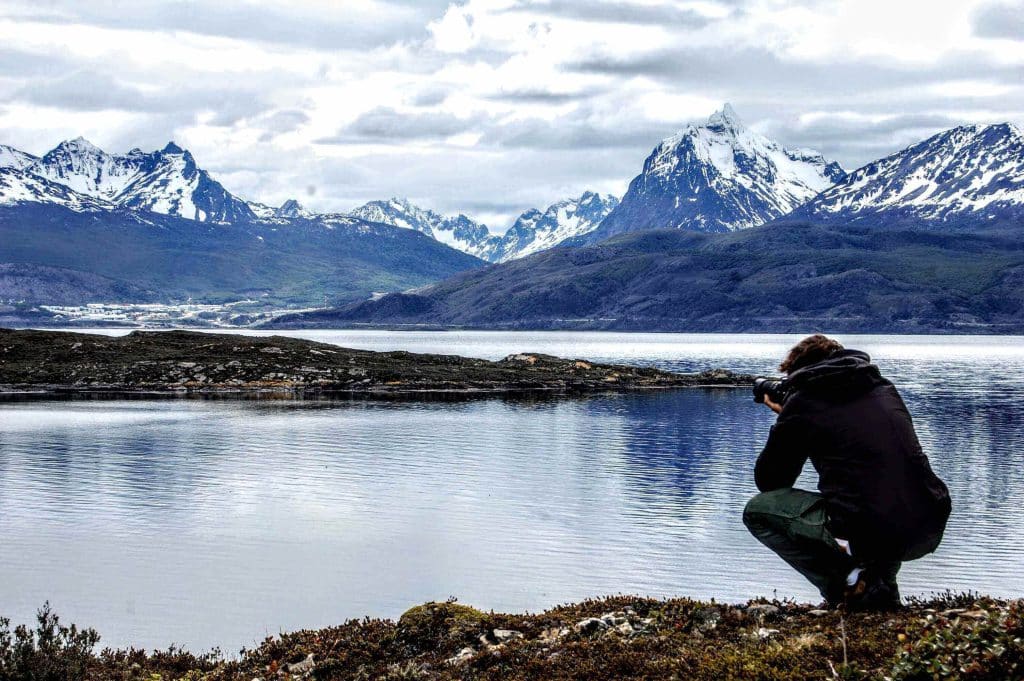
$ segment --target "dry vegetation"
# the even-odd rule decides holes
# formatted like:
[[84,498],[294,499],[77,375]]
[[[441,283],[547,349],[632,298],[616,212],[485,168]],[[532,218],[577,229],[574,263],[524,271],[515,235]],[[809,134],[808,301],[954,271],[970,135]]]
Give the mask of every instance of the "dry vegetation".
[[48,609],[41,610],[36,630],[23,627],[14,632],[0,619],[0,678],[12,681],[55,681],[69,679],[133,681],[229,681],[320,679],[372,680],[423,679],[980,679],[1024,679],[1024,608],[1021,601],[1004,601],[970,595],[948,596],[913,603],[902,612],[846,614],[791,603],[757,602],[734,606],[680,599],[660,600],[620,596],[563,606],[540,614],[517,615],[486,613],[454,602],[425,604],[408,610],[397,622],[371,619],[349,621],[336,627],[285,634],[227,661],[216,652],[200,657],[178,650],[148,653],[132,650],[94,652],[99,637],[92,631],[63,626]]

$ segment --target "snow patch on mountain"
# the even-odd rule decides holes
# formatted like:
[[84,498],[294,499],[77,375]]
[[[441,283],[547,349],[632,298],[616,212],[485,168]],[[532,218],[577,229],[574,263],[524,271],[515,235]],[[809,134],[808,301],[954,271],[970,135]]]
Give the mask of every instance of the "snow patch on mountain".
[[395,198],[385,201],[372,201],[348,213],[352,217],[419,231],[451,247],[491,262],[503,262],[551,248],[571,239],[593,231],[619,201],[611,195],[601,196],[592,192],[585,192],[581,197],[557,202],[542,212],[536,209],[530,209],[521,214],[505,235],[497,235],[490,232],[487,227],[461,214],[450,217],[417,207],[407,200]]
[[9,146],[0,144],[0,168],[12,168],[21,171],[39,160],[37,157]]
[[115,207],[112,203],[81,194],[65,186],[35,175],[30,174],[13,167],[0,167],[0,205],[10,205],[36,202],[57,204],[77,211],[92,210],[110,210]]
[[594,231],[607,216],[619,203],[618,198],[612,195],[601,195],[588,191],[577,198],[564,200],[551,205],[542,213],[537,210],[530,210],[523,213],[503,237],[500,249],[493,260],[500,262],[518,258],[555,247],[569,240],[581,237]]
[[453,248],[489,261],[494,250],[501,238],[492,234],[485,225],[476,222],[462,214],[452,217],[441,215],[433,211],[420,208],[412,204],[406,199],[393,198],[385,201],[372,201],[352,211],[347,215],[367,221],[385,224],[421,232]]
[[[34,188],[40,192],[35,200],[46,202],[54,200],[77,210],[87,205],[111,206],[145,210],[199,221],[230,222],[255,219],[255,214],[245,202],[230,194],[204,170],[199,168],[191,154],[172,142],[159,151],[147,152],[135,148],[123,155],[109,154],[83,138],[63,142],[39,159],[7,147],[0,151],[0,166],[20,172],[24,175],[19,181],[19,201],[27,200],[24,194]],[[59,197],[41,181],[63,186],[78,196],[88,197],[94,200],[92,204],[65,196]],[[14,197],[13,180],[9,178],[4,196]]]
[[645,229],[676,228],[710,232],[720,232],[756,226],[788,213],[843,177],[842,167],[815,151],[806,149],[790,150],[776,142],[746,128],[732,107],[726,104],[722,110],[711,115],[704,125],[691,125],[660,143],[645,161],[642,173],[633,180],[621,203],[586,241],[593,242],[617,233]]
[[312,218],[315,214],[306,209],[301,203],[294,199],[288,199],[280,206],[274,210],[274,217],[283,218],[289,219],[294,218]]
[[862,167],[800,209],[795,215],[814,218],[837,218],[850,221],[897,222],[917,221],[942,223],[992,219],[1009,212],[1019,215],[1024,212],[1024,132],[1016,125],[1004,123],[993,125],[968,125],[944,131],[908,148]]

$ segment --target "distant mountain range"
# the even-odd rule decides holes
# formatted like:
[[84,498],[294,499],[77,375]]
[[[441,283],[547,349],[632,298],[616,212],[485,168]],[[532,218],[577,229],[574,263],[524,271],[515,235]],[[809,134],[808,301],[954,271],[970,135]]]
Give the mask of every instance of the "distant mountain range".
[[[80,137],[62,143],[39,159],[6,146],[0,150],[0,164],[9,166],[7,176],[12,184],[21,177],[22,186],[34,189],[36,194],[24,194],[18,199],[50,202],[77,209],[127,208],[143,210],[205,222],[241,222],[253,220],[256,216],[246,202],[230,194],[204,170],[198,168],[192,155],[171,142],[159,151],[145,152],[135,148],[123,155],[110,155]],[[7,189],[0,188],[0,202],[9,203],[12,197]],[[53,184],[67,189],[57,190]]]
[[657,147],[617,208],[574,249],[559,249],[472,272],[411,292],[399,293],[333,310],[281,318],[277,324],[300,326],[371,324],[403,325],[434,324],[489,328],[603,328],[649,330],[751,331],[801,332],[810,328],[844,331],[1024,333],[1024,134],[1012,124],[957,127],[847,174],[812,151],[791,152],[744,129],[728,106],[701,126],[692,126]]
[[522,213],[504,235],[493,234],[483,225],[461,214],[450,218],[415,206],[402,199],[370,202],[348,214],[354,217],[420,231],[452,247],[490,262],[503,262],[558,246],[595,230],[618,203],[618,199],[610,195],[602,196],[589,191],[577,198],[564,200],[553,204],[543,211],[531,209]]
[[487,227],[463,215],[448,217],[414,206],[404,199],[373,201],[347,213],[317,214],[291,198],[277,208],[234,196],[197,165],[191,153],[170,142],[161,150],[146,153],[136,148],[123,155],[108,154],[81,137],[63,142],[40,158],[5,145],[0,145],[0,205],[46,203],[78,210],[98,211],[124,209],[145,211],[203,222],[234,224],[291,219],[330,220],[347,217],[418,231],[451,248],[490,262],[501,262],[561,244],[568,239],[593,231],[617,203],[617,198],[586,192],[580,198],[560,201],[541,212],[532,208],[521,215],[506,236],[492,234]]
[[432,211],[420,208],[403,199],[392,198],[386,201],[376,201],[370,202],[350,212],[349,215],[373,222],[392,225],[417,231],[451,247],[485,260],[492,260],[491,256],[500,237],[491,234],[487,227],[474,221],[462,214],[452,217],[443,216]]
[[994,125],[975,125],[958,127],[938,134],[908,148],[862,167],[839,181],[793,213],[792,218],[813,221],[885,226],[897,225],[938,229],[960,229],[1024,218],[1024,132],[1012,123]]
[[[94,301],[98,295],[145,301],[185,295],[213,301],[251,295],[290,305],[322,304],[325,296],[338,307],[288,320],[296,324],[402,323],[517,327],[660,328],[783,329],[818,319],[857,329],[981,329],[1009,328],[1021,317],[1019,243],[1024,233],[1024,132],[1012,124],[956,127],[849,173],[814,150],[790,150],[746,128],[728,104],[704,123],[691,125],[657,145],[621,201],[591,192],[522,214],[503,236],[464,215],[445,216],[399,199],[370,202],[348,213],[317,214],[290,199],[277,208],[235,197],[173,142],[158,151],[110,155],[81,138],[64,142],[40,158],[0,144],[0,299]],[[817,289],[822,304],[808,302]]]
[[[215,302],[250,299],[276,306],[309,307],[344,303],[391,291],[400,291],[434,282],[458,272],[484,265],[480,260],[447,247],[420,233],[347,217],[317,220],[299,218],[216,224],[138,210],[91,211],[44,203],[26,203],[0,209],[0,301],[43,303],[125,302],[183,300]],[[106,290],[112,297],[94,298]]]
[[252,298],[274,305],[310,306],[344,302],[427,284],[462,270],[481,266],[485,263],[416,232],[342,215],[313,215],[291,200],[275,209],[235,197],[197,165],[191,154],[171,142],[159,151],[110,155],[81,138],[62,143],[40,158],[9,147],[0,148],[0,301],[38,303],[133,302],[191,298],[215,301]]

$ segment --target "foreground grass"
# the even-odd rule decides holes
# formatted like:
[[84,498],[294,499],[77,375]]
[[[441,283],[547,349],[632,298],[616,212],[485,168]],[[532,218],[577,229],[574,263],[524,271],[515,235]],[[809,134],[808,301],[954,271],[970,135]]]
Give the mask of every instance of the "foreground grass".
[[784,602],[755,602],[734,606],[680,599],[656,600],[634,597],[614,597],[558,607],[540,614],[514,615],[482,612],[454,602],[425,604],[411,609],[396,622],[376,619],[353,620],[332,628],[300,631],[271,639],[229,661],[215,652],[200,657],[177,649],[151,653],[135,650],[97,650],[99,638],[95,631],[65,625],[44,605],[34,630],[24,626],[11,629],[8,621],[0,619],[0,679],[12,681],[117,680],[121,681],[321,679],[386,680],[409,679],[891,679],[1024,679],[1024,602],[999,600],[966,594],[916,601],[900,613],[846,614]]

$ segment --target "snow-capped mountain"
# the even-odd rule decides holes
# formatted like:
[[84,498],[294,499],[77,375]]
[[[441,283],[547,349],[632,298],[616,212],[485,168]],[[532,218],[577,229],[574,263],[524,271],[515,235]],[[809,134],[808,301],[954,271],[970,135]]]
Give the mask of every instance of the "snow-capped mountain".
[[619,203],[618,198],[612,195],[600,195],[589,191],[577,198],[564,200],[551,205],[544,212],[534,209],[524,212],[502,238],[500,247],[493,258],[494,262],[502,262],[552,248],[572,239],[581,237],[594,231]]
[[445,216],[415,206],[405,199],[369,202],[349,213],[351,217],[420,231],[451,247],[491,262],[502,262],[551,248],[571,239],[592,232],[615,206],[619,201],[611,195],[601,196],[592,192],[586,192],[578,198],[564,200],[551,205],[545,210],[530,209],[521,214],[505,235],[492,234],[485,225],[476,222],[462,214],[452,217]]
[[20,171],[38,161],[37,157],[31,155],[9,146],[0,144],[0,168],[13,168]]
[[295,199],[288,199],[279,206],[275,207],[253,201],[248,201],[248,206],[259,220],[281,222],[293,219],[315,219],[322,217],[307,209]]
[[722,110],[713,114],[704,125],[691,125],[677,134],[662,141],[645,161],[642,173],[634,179],[618,207],[582,242],[593,243],[616,233],[647,229],[677,228],[705,232],[724,232],[759,225],[790,212],[843,177],[843,169],[817,152],[805,149],[789,150],[774,141],[747,129],[731,106],[726,104]]
[[1024,216],[1024,130],[1010,123],[993,125],[970,125],[947,130],[910,147],[860,168],[795,212],[793,217],[824,221],[840,220],[852,223],[969,226],[1015,216]]
[[25,172],[15,167],[0,167],[0,204],[43,203],[60,205],[77,211],[90,210],[112,210],[115,206],[109,202],[79,193],[61,184],[56,183],[40,176]]
[[420,208],[412,204],[406,199],[393,198],[386,201],[372,201],[350,212],[349,215],[363,220],[391,225],[421,232],[457,250],[488,260],[488,256],[495,246],[499,237],[492,235],[485,225],[476,222],[462,214],[452,217],[441,215],[433,211]]
[[[171,142],[159,151],[145,152],[135,148],[122,156],[109,154],[80,137],[62,143],[39,159],[6,146],[0,152],[0,165],[21,175],[19,181],[9,179],[8,186],[0,190],[0,203],[33,201],[50,202],[55,200],[54,195],[42,182],[63,186],[74,194],[55,198],[58,202],[71,208],[119,207],[145,210],[194,220],[225,223],[255,219],[255,215],[246,203],[229,193],[204,170],[198,168],[191,154]],[[94,203],[85,202],[74,197],[89,197]]]
[[311,218],[315,214],[308,210],[295,199],[288,199],[273,212],[275,217],[288,219],[295,218]]

